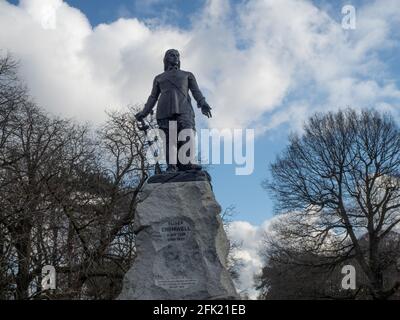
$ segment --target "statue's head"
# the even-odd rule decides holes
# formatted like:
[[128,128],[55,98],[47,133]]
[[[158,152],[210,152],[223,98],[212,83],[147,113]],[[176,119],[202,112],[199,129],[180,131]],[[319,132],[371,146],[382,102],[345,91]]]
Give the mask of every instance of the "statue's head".
[[180,70],[180,55],[177,49],[170,49],[166,51],[164,58],[164,71],[166,71],[170,65],[175,66],[177,66]]

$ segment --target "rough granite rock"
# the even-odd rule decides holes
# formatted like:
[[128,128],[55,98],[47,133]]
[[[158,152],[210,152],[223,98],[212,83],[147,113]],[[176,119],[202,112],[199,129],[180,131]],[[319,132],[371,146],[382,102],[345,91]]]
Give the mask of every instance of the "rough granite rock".
[[132,266],[125,276],[122,291],[118,299],[123,300],[150,300],[191,299],[195,300],[212,299],[239,299],[230,276],[226,268],[226,258],[228,253],[229,245],[219,214],[221,209],[215,199],[209,181],[190,181],[188,182],[149,183],[145,187],[138,206],[134,224],[136,236],[137,256]]

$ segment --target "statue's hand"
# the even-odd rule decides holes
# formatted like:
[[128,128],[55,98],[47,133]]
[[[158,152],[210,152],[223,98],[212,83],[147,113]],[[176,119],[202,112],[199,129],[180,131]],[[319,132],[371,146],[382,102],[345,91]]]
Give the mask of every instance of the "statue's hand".
[[145,117],[146,116],[143,111],[138,112],[136,115],[135,113],[135,119],[136,117],[137,121],[142,121]]
[[213,117],[212,116],[211,112],[211,108],[206,102],[202,105],[201,109],[202,113],[209,118]]

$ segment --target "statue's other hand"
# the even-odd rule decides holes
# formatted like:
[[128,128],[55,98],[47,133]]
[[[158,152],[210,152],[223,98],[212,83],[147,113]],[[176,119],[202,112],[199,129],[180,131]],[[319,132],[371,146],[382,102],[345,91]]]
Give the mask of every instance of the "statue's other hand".
[[135,113],[135,119],[136,117],[137,121],[142,121],[145,117],[145,115],[143,111],[138,112],[136,115]]
[[211,111],[211,107],[206,103],[204,103],[201,108],[203,114],[209,118],[213,117],[212,116]]

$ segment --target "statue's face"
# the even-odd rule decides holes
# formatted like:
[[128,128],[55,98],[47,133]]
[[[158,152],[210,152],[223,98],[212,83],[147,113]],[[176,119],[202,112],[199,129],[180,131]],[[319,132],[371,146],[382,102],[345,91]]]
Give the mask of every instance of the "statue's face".
[[179,64],[180,60],[180,56],[178,51],[174,50],[170,50],[172,51],[168,52],[166,59],[167,63],[174,66]]

